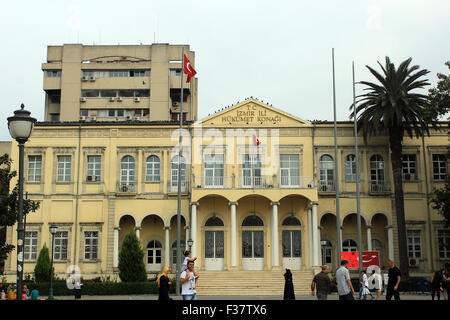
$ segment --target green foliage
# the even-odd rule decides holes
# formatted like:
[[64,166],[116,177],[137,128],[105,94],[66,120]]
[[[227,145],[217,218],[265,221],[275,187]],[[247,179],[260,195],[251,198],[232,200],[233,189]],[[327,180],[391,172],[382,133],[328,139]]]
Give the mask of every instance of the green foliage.
[[[427,118],[431,119],[435,121],[441,116],[446,115],[450,110],[450,74],[446,75],[441,73],[437,73],[438,80],[437,84],[435,88],[429,89],[429,96],[430,104],[426,108],[426,112]],[[448,61],[444,64],[450,69],[450,61]]]
[[37,283],[50,281],[51,271],[51,262],[49,253],[49,249],[47,248],[45,242],[44,245],[42,249],[40,250],[37,262],[35,266],[34,272],[35,274],[35,279]]
[[[441,214],[444,218],[445,223],[445,227],[450,227],[450,176],[448,173],[445,180],[445,184],[443,188],[433,190],[433,196],[430,202],[431,202],[433,209],[437,210],[439,214]],[[450,161],[450,148],[448,148],[447,161]]]
[[119,270],[119,276],[122,282],[134,282],[145,281],[147,277],[144,261],[144,253],[140,246],[139,240],[137,239],[134,229],[125,236],[123,241],[121,249],[119,253],[119,262],[118,266]]
[[[7,154],[0,156],[0,267],[6,259],[9,253],[15,248],[14,245],[6,243],[6,226],[12,226],[17,222],[18,214],[18,183],[10,193],[10,180],[16,176],[16,171],[11,171],[11,165],[12,161]],[[28,199],[24,199],[23,206],[23,214],[25,215],[31,212],[34,212],[39,209],[40,203]]]

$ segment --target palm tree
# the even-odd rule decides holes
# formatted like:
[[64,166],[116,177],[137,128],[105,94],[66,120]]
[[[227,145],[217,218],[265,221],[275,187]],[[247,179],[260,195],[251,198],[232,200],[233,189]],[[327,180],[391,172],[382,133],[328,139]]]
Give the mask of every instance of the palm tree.
[[[419,65],[410,66],[412,58],[403,61],[398,68],[386,57],[385,67],[378,63],[384,74],[379,73],[370,67],[366,66],[380,84],[364,81],[358,83],[368,86],[363,90],[368,91],[358,96],[357,106],[356,110],[358,131],[362,131],[365,143],[369,137],[380,134],[388,134],[394,183],[395,211],[398,230],[399,265],[406,278],[409,277],[406,233],[402,179],[402,142],[405,133],[412,138],[414,134],[419,139],[425,132],[429,135],[428,127],[424,115],[424,108],[428,103],[428,96],[411,92],[416,89],[421,89],[428,84],[428,79],[420,80],[418,79],[430,72],[426,70],[419,70]],[[350,115],[352,119],[354,113]]]

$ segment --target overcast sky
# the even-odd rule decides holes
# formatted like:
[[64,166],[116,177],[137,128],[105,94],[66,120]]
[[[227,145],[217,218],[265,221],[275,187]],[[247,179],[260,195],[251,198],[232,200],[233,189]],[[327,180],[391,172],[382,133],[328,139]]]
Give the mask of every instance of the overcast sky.
[[[151,44],[155,42],[174,44],[189,44],[196,55],[195,67],[199,81],[199,118],[252,96],[305,120],[333,120],[332,69],[331,50],[335,47],[336,93],[338,120],[348,120],[348,108],[352,101],[352,86],[351,63],[355,60],[356,80],[375,81],[364,66],[369,65],[378,69],[377,60],[383,63],[387,54],[396,65],[412,56],[414,64],[431,71],[428,77],[433,87],[437,82],[436,72],[449,73],[443,62],[450,60],[450,1],[423,0],[395,1],[367,0],[291,1],[239,0],[156,1],[152,0],[100,1],[15,0],[2,2],[0,10],[0,35],[2,42],[0,57],[2,75],[0,79],[1,105],[0,140],[10,140],[6,118],[23,103],[33,116],[42,122],[44,114],[44,100],[42,63],[46,61],[47,46],[73,43],[110,45],[115,44]],[[363,87],[357,87],[357,94],[361,93]]]

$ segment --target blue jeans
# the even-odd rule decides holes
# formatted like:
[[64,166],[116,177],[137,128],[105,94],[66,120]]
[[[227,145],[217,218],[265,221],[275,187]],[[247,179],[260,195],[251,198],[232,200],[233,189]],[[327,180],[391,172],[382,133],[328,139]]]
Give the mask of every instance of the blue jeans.
[[190,295],[182,295],[183,300],[196,300],[196,294],[192,294]]

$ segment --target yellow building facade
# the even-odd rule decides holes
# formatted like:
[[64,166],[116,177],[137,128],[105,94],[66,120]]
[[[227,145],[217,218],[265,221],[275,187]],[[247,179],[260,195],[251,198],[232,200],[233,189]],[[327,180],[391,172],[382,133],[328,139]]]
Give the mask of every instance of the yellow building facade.
[[[296,270],[310,270],[322,264],[329,264],[333,269],[337,268],[333,128],[333,123],[309,123],[252,98],[197,122],[186,123],[183,132],[182,155],[182,234],[183,248],[187,248],[186,239],[193,238],[192,254],[199,257],[196,267],[202,270],[280,270],[287,267]],[[118,255],[125,233],[135,229],[145,253],[145,263],[149,273],[159,272],[164,265],[174,266],[176,231],[178,157],[178,127],[176,123],[151,122],[117,123],[43,123],[37,124],[25,148],[25,189],[29,198],[40,202],[40,210],[27,216],[25,250],[25,273],[32,273],[41,245],[52,243],[48,228],[51,223],[58,225],[58,233],[55,239],[55,271],[63,275],[70,265],[78,265],[84,277],[112,275],[117,271]],[[448,241],[448,230],[444,229],[441,217],[431,209],[431,229],[428,223],[425,190],[425,169],[428,173],[430,190],[442,186],[447,163],[438,161],[437,155],[445,155],[448,138],[445,130],[425,138],[425,153],[420,139],[405,139],[404,153],[411,162],[404,168],[411,174],[404,183],[406,220],[411,253],[412,273],[422,274],[431,272],[430,229],[435,267],[448,261],[448,252],[439,245],[439,241]],[[366,146],[359,137],[361,189],[361,206],[363,251],[379,251],[382,266],[386,266],[387,258],[398,259],[396,221],[393,205],[392,178],[387,137],[375,137]],[[338,127],[341,235],[343,251],[357,251],[355,175],[349,156],[354,155],[353,125],[349,122],[341,122]],[[6,263],[6,274],[15,275],[16,257],[14,251]],[[8,229],[8,242],[16,243],[15,226]],[[17,159],[17,146],[13,144],[11,157]]]

